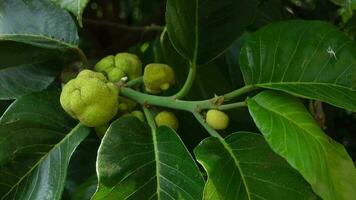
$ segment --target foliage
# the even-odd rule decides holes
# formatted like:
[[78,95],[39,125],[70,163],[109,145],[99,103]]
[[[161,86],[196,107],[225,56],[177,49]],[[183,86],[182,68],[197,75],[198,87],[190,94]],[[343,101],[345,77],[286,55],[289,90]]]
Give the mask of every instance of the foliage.
[[[356,170],[352,158],[356,159],[356,116],[356,49],[354,28],[356,21],[353,12],[355,1],[327,0],[150,0],[89,1],[85,0],[1,0],[0,8],[0,199],[94,199],[160,199],[217,200],[246,199],[251,200],[308,199],[351,200],[356,197]],[[72,86],[80,71],[95,74],[101,78],[89,76]],[[60,98],[70,85],[71,89],[65,99],[65,106],[61,107]],[[109,94],[106,84],[116,92]],[[98,123],[88,125],[87,119]],[[110,117],[102,117],[110,111]]]

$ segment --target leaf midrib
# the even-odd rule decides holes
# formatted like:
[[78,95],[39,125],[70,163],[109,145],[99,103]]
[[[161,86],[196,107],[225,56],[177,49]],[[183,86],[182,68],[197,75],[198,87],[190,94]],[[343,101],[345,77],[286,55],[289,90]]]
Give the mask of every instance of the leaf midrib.
[[245,179],[245,176],[243,171],[239,163],[239,161],[236,156],[235,156],[233,151],[229,144],[226,142],[224,138],[218,137],[219,141],[221,142],[232,158],[240,173],[241,177],[241,179],[245,187],[248,200],[252,200],[251,195],[250,197],[250,192],[249,187]]
[[267,83],[261,83],[251,84],[253,85],[262,87],[265,86],[282,85],[322,85],[336,87],[343,89],[344,89],[356,92],[356,90],[353,89],[346,86],[334,84],[334,83],[315,82],[314,82],[271,82]]
[[[322,154],[325,156],[323,157],[328,157],[325,154],[325,150],[323,145],[321,141],[319,141],[323,139],[324,138],[319,138],[319,139],[308,131],[308,130],[301,126],[293,120],[279,112],[264,106],[264,105],[259,103],[258,101],[254,100],[257,104],[266,110],[271,111],[269,112],[276,114],[274,115],[280,116],[287,120],[289,122],[302,130],[312,137],[320,146],[323,151],[322,150]],[[333,189],[334,192],[335,190],[334,184],[329,184]],[[327,174],[330,174],[328,168],[326,168],[327,172]],[[327,143],[329,141],[326,141],[326,145]],[[303,177],[305,176],[302,173]]]

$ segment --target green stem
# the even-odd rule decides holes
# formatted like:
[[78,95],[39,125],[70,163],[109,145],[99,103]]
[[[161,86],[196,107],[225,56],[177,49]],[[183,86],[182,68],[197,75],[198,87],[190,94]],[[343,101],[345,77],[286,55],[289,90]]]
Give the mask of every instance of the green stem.
[[258,88],[254,85],[247,85],[243,87],[233,91],[224,95],[222,96],[224,96],[224,100],[228,100],[227,101],[242,95],[252,91]]
[[[218,132],[212,128],[207,124],[202,116],[198,113],[193,113],[196,118],[200,123],[206,130],[210,135],[218,139],[219,141],[224,147],[228,152],[233,160],[239,171],[242,175],[242,173],[243,172],[240,166],[240,162],[239,161],[234,153],[232,148]],[[242,180],[245,187],[247,191],[248,197],[250,193],[245,179],[243,175],[242,178]],[[248,199],[251,199],[249,196]]]
[[247,106],[246,102],[238,102],[234,103],[228,104],[217,106],[216,109],[221,110],[227,110],[237,108],[245,107]]
[[196,108],[196,104],[192,102],[188,101],[184,101],[175,99],[171,97],[165,97],[146,94],[136,91],[130,88],[122,87],[121,87],[120,91],[120,95],[127,97],[135,101],[144,106],[147,105],[152,105],[171,108],[176,109],[191,111],[195,109]]
[[240,102],[222,105],[218,105],[214,104],[214,99],[205,100],[201,101],[187,101],[171,98],[173,97],[167,97],[151,95],[142,93],[127,87],[121,87],[120,91],[120,95],[131,99],[135,101],[144,106],[147,105],[152,105],[169,108],[183,110],[191,112],[199,112],[205,109],[213,109],[224,110],[241,107],[246,107],[246,102]]
[[207,124],[204,119],[201,115],[201,114],[197,112],[193,112],[193,114],[197,120],[207,131],[211,136],[224,140],[221,135]]
[[143,77],[141,77],[143,76],[139,77],[126,83],[125,86],[128,87],[132,87],[136,85],[141,84],[143,81]]
[[144,113],[147,120],[147,122],[151,128],[152,131],[155,131],[157,127],[150,110],[144,106],[142,107],[144,112]]
[[179,99],[183,98],[187,95],[191,88],[194,82],[194,81],[196,74],[196,67],[195,63],[192,63],[189,70],[188,76],[186,80],[186,81],[181,89],[178,93],[173,96],[175,99]]

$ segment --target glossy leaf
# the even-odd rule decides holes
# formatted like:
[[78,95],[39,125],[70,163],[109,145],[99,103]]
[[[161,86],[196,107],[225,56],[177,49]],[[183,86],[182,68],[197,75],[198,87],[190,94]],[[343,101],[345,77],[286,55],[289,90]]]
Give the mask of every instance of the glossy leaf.
[[273,152],[265,141],[262,136],[254,133],[244,132],[237,132],[225,138],[227,145],[223,145],[217,138],[211,137],[204,140],[199,144],[194,151],[198,161],[202,164],[208,174],[208,180],[204,192],[204,200],[216,200],[220,199],[233,200],[242,200],[247,199],[251,200],[258,199],[270,200],[281,199],[293,199],[297,200],[302,199],[317,199],[317,197],[312,191],[310,186],[300,175],[297,171],[292,168],[280,157]]
[[66,9],[75,15],[79,23],[81,27],[82,25],[82,16],[83,12],[89,1],[90,0],[50,0],[53,2],[65,9]]
[[59,94],[52,92],[46,92],[23,97],[13,103],[0,120],[0,199],[61,199],[61,194],[65,184],[67,167],[72,153],[79,144],[89,133],[89,129],[81,125],[79,125],[72,129],[73,123],[61,109],[58,102]]
[[284,91],[291,94],[306,98],[320,100],[339,107],[356,111],[356,88],[353,80],[356,74],[356,44],[352,41],[343,33],[331,25],[324,22],[295,20],[297,21],[288,21],[271,24],[254,33],[245,44],[242,50],[240,58],[240,63],[246,85],[254,84],[261,87]]
[[63,65],[61,60],[64,56],[60,52],[31,46],[29,45],[9,41],[5,42],[0,42],[0,99],[14,99],[22,96],[28,94],[46,89],[54,80]]
[[78,41],[77,29],[75,24],[69,13],[61,9],[48,0],[2,0],[0,3],[0,40],[21,42],[40,47],[58,49],[69,48],[73,48],[77,47]]
[[248,108],[257,126],[260,130],[273,150],[287,160],[289,164],[300,172],[303,176],[311,185],[314,191],[325,200],[346,200],[353,199],[356,195],[355,184],[356,186],[356,170],[351,159],[342,145],[334,141],[325,134],[323,132],[314,119],[307,111],[303,104],[296,98],[281,92],[271,91],[265,91],[248,100]]
[[210,0],[168,0],[166,10],[166,25],[169,36],[174,46],[181,55],[194,63],[203,64],[213,59],[222,53],[244,30],[244,28],[252,23],[255,13],[257,3],[253,0],[226,0],[222,1]]
[[194,161],[180,139],[174,131],[167,127],[161,127],[151,134],[150,128],[135,118],[129,117],[123,117],[114,122],[110,127],[103,138],[102,143],[99,149],[97,161],[97,169],[99,181],[99,187],[92,200],[103,199],[107,200],[114,199],[189,199],[193,200],[201,199],[204,183],[203,179]]

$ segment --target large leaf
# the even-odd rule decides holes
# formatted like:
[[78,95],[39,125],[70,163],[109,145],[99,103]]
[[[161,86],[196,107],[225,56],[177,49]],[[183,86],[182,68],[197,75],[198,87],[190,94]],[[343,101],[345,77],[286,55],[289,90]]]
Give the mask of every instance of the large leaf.
[[351,159],[342,145],[334,141],[325,134],[323,132],[314,119],[307,111],[302,103],[296,98],[281,92],[271,91],[265,91],[248,100],[248,104],[249,110],[256,124],[274,151],[286,159],[290,165],[299,171],[303,176],[312,186],[314,192],[326,200],[350,200],[356,198],[356,192],[355,188],[356,182],[356,170]]
[[167,127],[161,127],[152,133],[149,127],[135,118],[129,117],[123,117],[113,123],[105,135],[99,149],[97,161],[97,169],[99,181],[99,186],[97,191],[93,197],[94,200],[101,199],[109,200],[114,199],[187,199],[194,200],[201,199],[204,185],[203,179],[194,161],[182,142],[175,132],[171,129]]
[[13,99],[33,92],[42,90],[48,87],[53,81],[59,72],[63,64],[62,60],[64,57],[62,53],[55,51],[40,48],[20,43],[7,41],[5,42],[0,42],[0,99]]
[[250,200],[255,199],[271,200],[282,199],[293,199],[297,200],[304,199],[317,199],[317,197],[312,191],[310,186],[300,175],[297,171],[292,168],[280,157],[272,151],[261,135],[247,132],[239,132],[228,136],[225,140],[227,145],[223,145],[217,138],[211,137],[204,140],[199,144],[194,151],[198,160],[203,166],[208,174],[208,180],[204,192],[204,200],[242,200],[246,199]]
[[63,8],[66,9],[75,15],[77,19],[81,27],[82,25],[82,15],[85,8],[89,1],[90,0],[51,0]]
[[166,10],[166,21],[168,33],[173,44],[179,53],[186,58],[194,63],[202,64],[211,60],[220,54],[242,33],[245,27],[249,25],[253,21],[257,4],[256,0],[226,0],[222,1],[210,0],[168,0]]
[[254,84],[261,87],[284,91],[298,96],[323,101],[339,107],[356,111],[356,89],[352,79],[356,74],[356,45],[343,33],[325,22],[295,20],[297,21],[288,21],[271,24],[254,33],[245,44],[242,50],[240,58],[240,63],[246,85]]
[[61,49],[64,48],[76,48],[78,43],[78,38],[76,26],[70,14],[56,6],[50,0],[0,0],[0,41],[5,40],[21,42],[41,47]]
[[45,92],[20,98],[12,104],[0,120],[0,199],[61,199],[61,194],[65,184],[67,167],[72,153],[82,140],[88,135],[89,129],[81,125],[79,125],[72,130],[73,123],[62,110],[59,104],[59,96],[57,92]]

